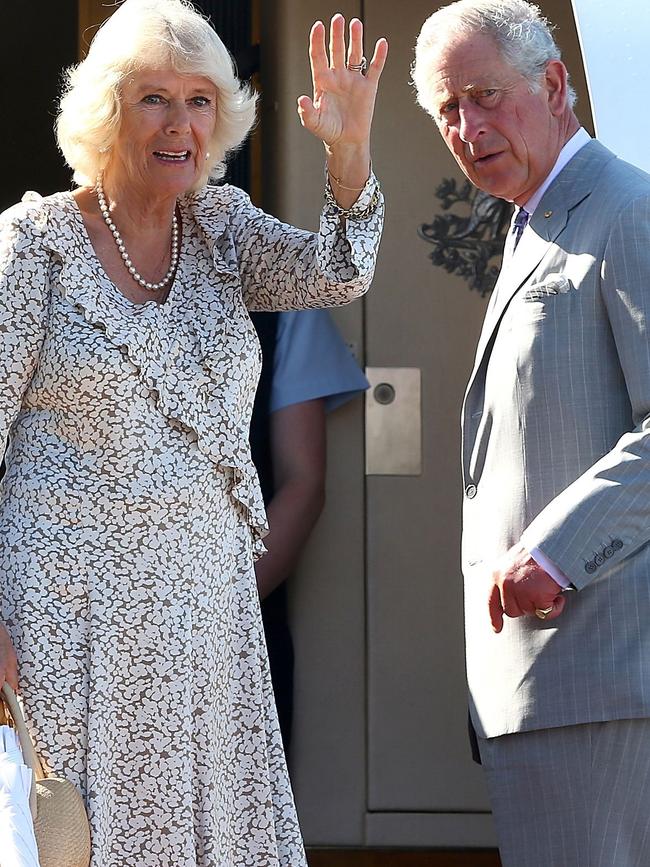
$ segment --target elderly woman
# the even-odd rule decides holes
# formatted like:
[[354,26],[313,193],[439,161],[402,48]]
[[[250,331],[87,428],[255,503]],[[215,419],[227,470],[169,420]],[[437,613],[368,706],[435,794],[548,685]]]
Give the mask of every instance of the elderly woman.
[[59,143],[80,187],[44,199],[32,193],[2,216],[0,226],[0,432],[9,442],[0,505],[1,678],[20,688],[37,746],[49,769],[76,782],[86,798],[92,829],[93,867],[279,867],[298,867],[305,862],[273,705],[253,570],[267,523],[247,444],[249,419],[260,364],[258,344],[247,311],[337,305],[361,295],[370,283],[381,226],[382,197],[370,167],[369,132],[377,86],[388,48],[379,40],[367,76],[362,75],[362,25],[351,21],[347,51],[343,17],[334,16],[327,58],[324,25],[315,23],[309,38],[315,97],[298,99],[301,122],[325,143],[329,177],[319,235],[289,227],[257,210],[241,190],[207,183],[223,174],[225,155],[242,142],[254,120],[254,99],[235,78],[229,54],[207,22],[182,0],[126,0],[98,33],[84,62],[71,72],[58,119]]

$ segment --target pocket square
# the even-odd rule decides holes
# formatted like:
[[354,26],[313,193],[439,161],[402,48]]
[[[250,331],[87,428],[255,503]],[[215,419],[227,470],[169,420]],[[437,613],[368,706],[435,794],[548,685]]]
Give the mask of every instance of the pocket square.
[[573,288],[569,279],[564,274],[549,274],[540,282],[531,285],[524,294],[523,300],[527,301],[542,300],[550,296],[568,293]]

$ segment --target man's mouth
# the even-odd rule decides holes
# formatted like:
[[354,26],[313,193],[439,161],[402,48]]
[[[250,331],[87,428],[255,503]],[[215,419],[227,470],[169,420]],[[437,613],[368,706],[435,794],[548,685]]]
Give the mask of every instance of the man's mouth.
[[190,157],[190,150],[176,151],[159,150],[161,151],[154,151],[154,156],[164,161],[173,162],[182,162],[188,160]]
[[474,158],[474,165],[481,166],[486,165],[495,159],[500,156],[501,152],[496,152],[487,154]]

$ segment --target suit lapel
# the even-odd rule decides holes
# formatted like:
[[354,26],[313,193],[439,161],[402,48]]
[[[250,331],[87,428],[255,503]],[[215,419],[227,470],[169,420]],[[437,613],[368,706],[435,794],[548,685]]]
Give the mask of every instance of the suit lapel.
[[543,259],[556,235],[562,230],[563,226],[559,226],[555,235],[548,239],[537,233],[534,225],[536,213],[530,223],[530,230],[524,233],[513,256],[505,264],[501,271],[493,293],[493,299],[488,309],[478,345],[475,364],[475,370],[480,364],[486,349],[512,297]]
[[514,255],[504,264],[493,293],[479,341],[473,370],[468,385],[467,394],[472,386],[504,313],[515,293],[522,287],[544,258],[558,236],[565,228],[571,211],[590,194],[604,165],[616,157],[596,140],[592,140],[573,157],[549,187],[531,218],[528,229],[523,235]]

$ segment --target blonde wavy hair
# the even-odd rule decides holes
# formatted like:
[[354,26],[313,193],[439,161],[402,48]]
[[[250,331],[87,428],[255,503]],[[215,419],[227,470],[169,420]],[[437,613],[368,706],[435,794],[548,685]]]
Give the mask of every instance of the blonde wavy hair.
[[200,75],[210,80],[217,89],[217,119],[204,170],[193,189],[199,189],[210,180],[224,176],[226,156],[243,143],[255,121],[256,94],[238,80],[232,58],[218,35],[188,0],[125,0],[118,9],[99,29],[92,42],[86,59],[66,71],[66,80],[56,124],[57,141],[66,161],[73,170],[75,182],[83,186],[91,186],[109,161],[112,146],[119,132],[122,112],[121,97],[122,84],[129,75],[144,68],[172,69],[180,74]]

